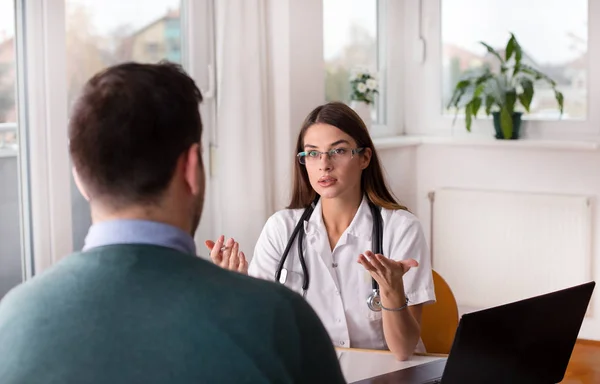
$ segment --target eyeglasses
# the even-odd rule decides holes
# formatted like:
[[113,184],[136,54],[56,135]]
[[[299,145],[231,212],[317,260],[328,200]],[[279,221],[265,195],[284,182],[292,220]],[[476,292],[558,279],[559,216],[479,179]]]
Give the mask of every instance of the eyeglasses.
[[341,148],[335,148],[325,152],[322,152],[314,150],[301,152],[297,154],[298,162],[303,165],[316,163],[321,160],[321,155],[327,155],[332,162],[339,161],[337,162],[351,159],[356,154],[361,152],[365,148],[361,147],[353,149]]

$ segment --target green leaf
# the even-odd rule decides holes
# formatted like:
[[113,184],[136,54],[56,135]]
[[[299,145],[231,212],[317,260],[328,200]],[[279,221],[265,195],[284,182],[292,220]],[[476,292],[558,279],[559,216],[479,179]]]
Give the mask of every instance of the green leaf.
[[475,98],[471,101],[471,110],[474,118],[476,118],[482,103],[482,99],[479,97]]
[[496,57],[497,57],[501,64],[504,64],[504,60],[502,58],[499,53],[490,46],[487,44],[483,42],[481,42],[479,43],[486,47],[487,51]]
[[515,36],[511,32],[511,38],[514,42],[515,58],[515,62],[517,66],[521,64],[520,63],[522,59],[522,49]]
[[526,78],[521,78],[520,83],[523,88],[523,93],[519,94],[519,100],[523,106],[528,113],[530,110],[530,106],[534,93],[533,83],[530,79]]
[[531,100],[528,100],[526,95],[523,93],[517,95],[520,102],[524,107],[527,112],[531,112],[529,108]]
[[506,107],[502,107],[501,111],[500,112],[500,120],[501,128],[503,135],[505,139],[511,139],[512,137],[513,127],[512,118],[512,114]]
[[486,72],[482,75],[475,79],[475,86],[479,86],[485,84],[487,81],[493,77],[493,74],[487,70],[486,71]]
[[521,71],[530,75],[534,76],[536,80],[544,80],[548,82],[552,87],[556,87],[556,82],[546,75],[534,68],[530,66],[523,64],[521,66]]
[[465,108],[465,114],[466,128],[468,132],[471,132],[472,117],[471,108],[471,104],[468,104]]
[[520,71],[521,67],[522,53],[522,49],[516,38],[513,33],[510,33],[510,38],[507,44],[506,51],[506,60],[508,61],[510,57],[514,55],[515,59],[515,63],[513,67],[513,72],[512,76],[515,77]]
[[562,115],[563,114],[564,104],[564,97],[562,93],[556,90],[555,91],[555,97],[559,105],[560,114]]
[[525,64],[521,64],[520,67],[520,71],[531,76],[532,76],[537,80],[541,79],[543,76],[539,71],[530,66]]
[[458,104],[465,93],[466,92],[466,88],[462,88],[458,89],[458,87],[454,92],[453,96],[448,104],[447,108],[455,107],[458,108]]
[[517,98],[516,89],[506,90],[505,101],[505,105],[502,107],[506,107],[511,114],[514,110]]
[[459,103],[462,97],[470,87],[474,86],[476,87],[475,91],[480,93],[484,91],[484,86],[481,86],[479,91],[477,91],[477,87],[484,83],[488,80],[493,77],[492,73],[487,69],[483,74],[478,74],[474,76],[470,76],[469,78],[461,80],[457,83],[454,89],[453,95],[448,103],[447,108],[455,107],[458,108]]
[[515,66],[513,68],[513,78],[517,76],[516,75],[520,72],[521,68],[520,63],[519,65],[515,64]]
[[465,79],[460,81],[456,84],[455,89],[451,98],[446,108],[457,107],[460,100],[465,93],[468,87],[471,83],[469,79]]
[[458,82],[456,86],[456,89],[464,89],[470,85],[470,81],[469,79],[465,79]]
[[515,50],[515,39],[514,35],[511,34],[511,38],[509,40],[505,49],[505,60],[508,61],[512,56]]
[[491,112],[491,109],[494,104],[494,97],[490,95],[488,95],[486,96],[485,105],[485,112],[487,116],[488,114],[488,117]]
[[480,97],[483,92],[485,88],[485,84],[479,84],[476,88],[474,92],[474,93],[473,97],[476,98]]

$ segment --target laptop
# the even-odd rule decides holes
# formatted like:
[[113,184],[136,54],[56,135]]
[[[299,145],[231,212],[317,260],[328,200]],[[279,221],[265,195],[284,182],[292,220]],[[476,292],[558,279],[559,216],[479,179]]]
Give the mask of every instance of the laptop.
[[507,304],[463,315],[460,320],[448,359],[439,360],[355,382],[360,384],[375,383],[411,383],[427,384],[432,383],[453,384],[484,383],[488,384],[505,383],[550,384],[562,381],[576,341],[596,283],[592,282]]

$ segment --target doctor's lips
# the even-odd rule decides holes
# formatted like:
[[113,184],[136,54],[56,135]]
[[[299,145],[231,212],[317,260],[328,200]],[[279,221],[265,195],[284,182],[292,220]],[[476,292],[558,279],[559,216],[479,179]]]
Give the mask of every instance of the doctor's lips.
[[323,187],[328,187],[334,185],[337,181],[338,180],[330,176],[323,176],[318,180],[318,184]]

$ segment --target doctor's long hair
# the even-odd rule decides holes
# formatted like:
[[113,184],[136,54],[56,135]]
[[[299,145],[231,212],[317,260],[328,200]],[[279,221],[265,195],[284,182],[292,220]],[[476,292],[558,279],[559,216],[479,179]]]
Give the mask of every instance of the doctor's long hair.
[[[304,147],[304,137],[307,130],[314,124],[321,123],[335,126],[353,138],[356,142],[358,147],[370,148],[372,152],[370,163],[362,172],[361,181],[361,190],[371,202],[380,207],[392,210],[407,210],[407,208],[398,203],[387,185],[374,144],[363,121],[352,108],[341,102],[331,102],[314,109],[305,120],[297,140],[296,153],[302,152]],[[288,209],[296,209],[308,207],[317,195],[310,183],[306,167],[295,161],[292,197]]]

